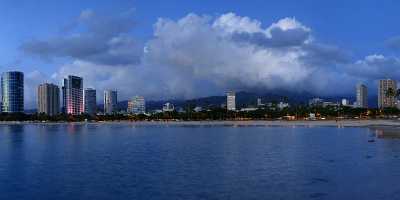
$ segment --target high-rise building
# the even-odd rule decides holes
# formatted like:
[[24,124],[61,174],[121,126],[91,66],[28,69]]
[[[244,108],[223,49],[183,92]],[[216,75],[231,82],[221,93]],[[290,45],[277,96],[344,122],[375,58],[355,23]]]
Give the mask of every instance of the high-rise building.
[[236,101],[235,92],[228,92],[227,95],[227,110],[231,111],[235,111],[236,109]]
[[71,75],[64,79],[64,85],[62,89],[63,91],[63,102],[64,112],[68,114],[75,115],[79,115],[83,113],[84,112],[83,91],[83,78]]
[[128,108],[127,112],[129,113],[138,114],[144,114],[146,111],[145,105],[145,101],[144,97],[140,96],[136,96],[128,102]]
[[356,88],[356,107],[361,108],[368,108],[368,93],[367,88],[366,86],[362,84],[358,84]]
[[21,72],[13,71],[9,71],[11,72],[6,72],[2,74],[1,78],[2,100],[2,112],[9,113],[23,113],[24,111],[24,74]]
[[390,96],[388,93],[389,89],[393,90],[393,92],[396,92],[397,88],[397,84],[395,80],[387,79],[382,79],[384,80],[379,80],[378,93],[378,107],[380,108],[395,107],[396,105],[396,99],[394,96]]
[[65,114],[67,113],[66,106],[67,99],[65,98],[67,98],[66,95],[67,97],[66,92],[66,87],[68,84],[68,79],[65,79],[64,77],[63,82],[61,89],[62,95],[62,99],[61,112]]
[[262,103],[262,99],[261,98],[257,98],[257,106],[260,107],[266,105]]
[[86,88],[84,91],[84,112],[87,114],[91,115],[95,115],[97,111],[96,94],[96,90],[91,88]]
[[116,112],[117,110],[117,91],[113,90],[107,90],[105,91],[104,92],[104,113],[107,114],[111,114]]
[[38,86],[37,97],[38,99],[37,104],[38,102],[38,113],[43,113],[52,116],[57,115],[59,114],[60,106],[60,91],[58,86],[53,84],[45,83]]
[[342,99],[341,105],[344,106],[349,106],[350,105],[350,101],[347,99]]

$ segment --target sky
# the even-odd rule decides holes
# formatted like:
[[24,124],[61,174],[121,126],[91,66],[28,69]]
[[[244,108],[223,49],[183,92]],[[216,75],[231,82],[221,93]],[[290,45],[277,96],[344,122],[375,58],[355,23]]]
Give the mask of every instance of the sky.
[[118,89],[120,101],[139,94],[151,100],[174,98],[186,99],[214,95],[223,95],[227,90],[264,91],[275,90],[305,92],[321,95],[354,95],[356,83],[365,83],[372,94],[376,93],[377,79],[388,78],[400,80],[400,50],[399,1],[357,1],[318,1],[310,0],[296,1],[282,0],[278,1],[258,0],[249,1],[207,0],[198,1],[176,0],[163,1],[147,0],[68,0],[41,0],[37,1],[21,0],[0,0],[0,71],[19,70],[25,73],[26,108],[35,107],[37,85],[44,82],[51,82],[61,85],[61,79],[69,74],[84,77],[84,86],[98,89],[98,101],[101,101],[102,91],[106,89]]

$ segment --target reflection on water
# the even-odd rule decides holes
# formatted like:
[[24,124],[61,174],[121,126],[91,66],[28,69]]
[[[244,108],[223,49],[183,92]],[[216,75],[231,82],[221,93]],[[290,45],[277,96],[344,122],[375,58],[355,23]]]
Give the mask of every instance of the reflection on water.
[[12,147],[23,145],[24,139],[24,133],[25,127],[26,126],[17,124],[15,125],[4,126],[0,129],[8,136],[8,138],[10,141],[9,145]]
[[24,131],[24,127],[25,127],[24,125],[16,124],[14,125],[2,126],[2,130],[6,133],[8,134],[13,133],[11,134],[18,133],[23,133]]
[[67,125],[67,132],[71,134],[79,133],[81,130],[83,125],[79,124],[77,124],[71,123]]
[[[316,127],[312,128],[301,126],[282,127],[220,126],[135,126],[131,124],[116,124],[66,124],[44,125],[0,125],[0,199],[58,199],[62,200],[95,199],[226,199],[236,200],[249,199],[368,199],[400,199],[398,183],[400,176],[400,140],[378,140],[374,137],[385,138],[395,132],[390,138],[399,138],[400,131],[383,129],[328,127]],[[374,142],[368,143],[372,138]]]
[[400,128],[392,127],[386,127],[382,128],[375,128],[373,129],[376,137],[382,139],[400,139]]

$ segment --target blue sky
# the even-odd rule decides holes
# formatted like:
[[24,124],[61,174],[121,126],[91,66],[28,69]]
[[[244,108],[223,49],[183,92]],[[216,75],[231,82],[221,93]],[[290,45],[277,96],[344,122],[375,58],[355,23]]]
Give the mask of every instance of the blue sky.
[[[76,72],[84,77],[84,70],[95,71],[103,69],[96,77],[89,77],[86,86],[93,86],[102,89],[109,86],[120,89],[124,99],[136,94],[142,94],[151,98],[161,98],[168,94],[184,98],[199,96],[219,94],[228,89],[299,89],[319,93],[324,90],[334,94],[337,89],[326,89],[327,84],[320,88],[309,88],[317,82],[323,80],[343,79],[346,84],[365,82],[373,87],[375,79],[388,77],[398,79],[400,75],[393,68],[400,65],[398,60],[400,28],[397,24],[400,17],[398,11],[400,1],[343,1],[317,1],[313,0],[295,1],[284,0],[276,1],[258,0],[248,1],[208,0],[197,1],[177,0],[162,1],[146,0],[122,0],[114,1],[108,0],[62,1],[44,0],[40,1],[18,0],[1,0],[0,5],[0,45],[0,70],[23,70],[32,80],[26,82],[34,84],[40,82],[40,78],[55,82],[65,73]],[[194,49],[183,37],[177,37],[182,30],[207,31],[204,29],[193,29],[192,23],[178,24],[179,20],[188,19],[189,13],[194,13],[198,18],[210,20],[205,24],[196,21],[197,25],[209,28],[226,14],[233,13],[235,17],[246,18],[260,22],[261,32],[266,33],[271,25],[287,17],[299,24],[295,27],[304,31],[307,37],[302,44],[274,50],[271,46],[265,46],[258,36],[254,40],[252,31],[246,30],[246,36],[239,31],[228,37],[235,39],[240,38],[234,45],[243,46],[243,37],[252,40],[253,50],[259,53],[271,50],[267,55],[273,54],[279,63],[296,53],[302,60],[291,62],[295,68],[282,68],[289,74],[296,71],[308,71],[298,80],[301,84],[292,85],[285,82],[291,78],[281,74],[272,73],[268,70],[281,71],[279,66],[269,69],[262,68],[253,63],[273,64],[249,58],[244,71],[222,59],[214,61],[227,65],[222,68],[216,68],[213,63],[199,63],[192,56],[203,56],[200,61],[209,59],[207,51],[194,50],[191,55],[176,54],[164,59],[152,52],[158,52],[157,46],[166,50],[166,41],[174,41],[170,51],[185,49],[185,53]],[[43,44],[67,44],[76,35],[88,35],[82,39],[93,37],[106,44],[119,36],[131,42],[118,49],[122,54],[115,57],[101,53],[97,55],[78,55],[70,49],[53,53],[64,46],[55,46],[52,50],[44,49]],[[99,32],[84,32],[91,24],[107,19],[126,20],[121,18],[128,18],[132,20],[129,30],[113,33],[109,36],[93,36]],[[141,81],[150,80],[154,82],[154,86],[138,87],[124,87],[119,85],[124,83],[122,75],[114,74],[107,78],[108,66],[114,72],[140,74],[132,77]],[[249,76],[254,76],[254,83],[235,75],[220,73],[231,70]],[[77,22],[84,12],[90,13],[91,22]],[[329,73],[327,78],[316,78],[313,83],[305,83],[310,76],[314,77]],[[145,47],[152,47],[151,56],[145,56],[139,53]],[[229,54],[235,55],[236,51],[229,48],[222,48],[224,53],[223,57]],[[117,59],[126,59],[120,55],[129,57],[126,62],[111,62]],[[180,87],[182,80],[185,84],[190,79],[188,89]],[[160,18],[170,21],[161,25],[156,25]],[[270,83],[271,80],[283,82],[281,87]],[[170,79],[165,83],[164,70],[169,73]],[[199,37],[198,32],[191,32],[187,37]],[[205,42],[213,39],[205,37],[210,34],[201,35]],[[172,28],[179,31],[173,34],[166,34]],[[353,88],[343,90],[348,94],[352,92]],[[74,27],[72,31],[65,31],[70,25]],[[206,78],[213,76],[222,75],[216,79]],[[184,63],[185,59],[190,59],[190,64]],[[286,39],[293,35],[283,35]],[[137,81],[128,84],[141,84]],[[307,59],[303,59],[304,54],[308,55]],[[182,75],[190,78],[181,79]],[[110,47],[107,51],[115,51]],[[166,55],[170,52],[160,52]]]

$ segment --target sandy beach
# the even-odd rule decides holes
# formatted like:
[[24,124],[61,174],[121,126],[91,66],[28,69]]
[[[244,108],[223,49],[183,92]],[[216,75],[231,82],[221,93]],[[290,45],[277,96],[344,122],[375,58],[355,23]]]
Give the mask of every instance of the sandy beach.
[[[315,127],[319,126],[342,127],[400,127],[400,120],[345,120],[341,121],[329,120],[321,120],[319,121],[176,121],[160,122],[162,121],[154,122],[116,122],[119,123],[132,123],[136,125],[166,125],[189,126],[239,126],[237,127],[244,126],[294,126]],[[117,123],[115,122],[104,122],[107,123]]]
[[293,126],[316,127],[320,126],[349,127],[396,127],[400,128],[400,120],[343,120],[339,121],[331,120],[305,121],[279,121],[281,120],[273,121],[267,121],[263,120],[257,121],[252,121],[118,121],[96,122],[33,122],[0,122],[0,125],[25,124],[49,124],[47,125],[56,124],[128,124],[138,126],[158,126],[162,125],[173,126],[238,126],[236,127],[245,126]]

